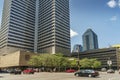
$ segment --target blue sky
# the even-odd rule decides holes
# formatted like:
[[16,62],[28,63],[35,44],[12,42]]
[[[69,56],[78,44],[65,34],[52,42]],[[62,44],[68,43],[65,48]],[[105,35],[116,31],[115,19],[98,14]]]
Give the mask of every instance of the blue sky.
[[74,43],[75,44],[82,44],[82,34],[89,28],[91,28],[98,36],[99,47],[101,48],[108,47],[111,45],[115,44],[119,44],[120,42],[120,36],[119,38],[120,30],[119,32],[120,26],[120,7],[119,0],[70,0],[70,10],[71,14],[70,12],[71,18],[70,16],[71,22],[70,20],[71,28],[74,31],[74,35],[76,31],[76,35],[71,38],[71,43],[73,48]]
[[[72,33],[71,34],[72,38],[71,36],[71,47],[73,47],[73,45],[78,44],[82,44],[82,34],[89,28],[91,28],[98,36],[99,47],[101,48],[108,47],[111,45],[116,44],[120,44],[120,36],[119,38],[120,33],[119,28],[120,30],[120,1],[118,0],[70,0],[70,25]],[[1,20],[2,10],[3,4],[3,0],[0,0],[0,22]]]

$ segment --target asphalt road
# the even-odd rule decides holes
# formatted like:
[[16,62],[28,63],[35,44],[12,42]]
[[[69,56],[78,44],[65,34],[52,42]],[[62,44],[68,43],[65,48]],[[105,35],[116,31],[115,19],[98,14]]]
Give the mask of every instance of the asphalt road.
[[39,72],[41,73],[29,74],[31,75],[27,74],[16,75],[6,74],[0,74],[0,80],[120,80],[120,74],[117,73],[119,72],[117,72],[113,74],[108,74],[105,72],[100,72],[100,76],[95,78],[83,77],[76,77],[75,78],[74,73],[55,73],[43,72]]

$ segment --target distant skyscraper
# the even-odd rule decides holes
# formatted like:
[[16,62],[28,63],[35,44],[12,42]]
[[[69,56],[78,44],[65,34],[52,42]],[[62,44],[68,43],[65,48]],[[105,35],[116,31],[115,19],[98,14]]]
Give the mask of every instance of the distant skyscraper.
[[75,44],[77,45],[74,45],[72,52],[81,52],[82,50],[82,46],[79,44]]
[[98,49],[98,39],[96,34],[94,34],[96,33],[91,30],[93,29],[87,29],[87,30],[83,35],[82,37],[83,41],[83,48],[84,52],[85,50]]
[[8,50],[12,51],[21,49],[28,50],[36,52],[45,53],[53,53],[51,54],[58,53],[69,53],[70,51],[70,33],[69,14],[69,0],[4,0],[4,4],[2,22],[0,32],[0,49]]

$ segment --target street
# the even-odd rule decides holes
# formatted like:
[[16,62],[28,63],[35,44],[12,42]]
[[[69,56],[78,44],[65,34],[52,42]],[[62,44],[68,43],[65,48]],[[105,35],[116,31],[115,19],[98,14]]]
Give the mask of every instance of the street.
[[95,78],[83,77],[78,77],[74,76],[74,73],[55,73],[43,72],[39,72],[41,73],[29,74],[23,74],[19,75],[7,74],[0,74],[0,80],[120,80],[120,74],[118,74],[118,72],[112,74],[108,74],[105,72],[100,72],[100,76]]

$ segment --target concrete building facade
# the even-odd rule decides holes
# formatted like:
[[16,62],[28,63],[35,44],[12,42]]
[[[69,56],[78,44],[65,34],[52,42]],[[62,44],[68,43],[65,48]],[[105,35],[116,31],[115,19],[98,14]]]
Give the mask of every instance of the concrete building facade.
[[1,27],[0,30],[0,52],[3,53],[13,52],[19,50],[26,50],[38,53],[53,53],[51,54],[60,53],[66,54],[70,53],[70,33],[69,14],[69,0],[4,0],[3,14]]
[[53,54],[57,52],[66,53],[70,53],[70,32],[69,15],[69,0],[43,0],[45,1],[41,0],[39,2],[40,7],[39,10],[39,16],[38,14],[39,18],[38,31],[38,52],[42,53],[44,52],[49,53],[47,52],[53,53]]
[[[106,67],[104,68],[108,68],[109,67],[107,63],[108,60],[111,60],[112,62],[112,68],[114,68],[118,69],[120,66],[120,49],[118,48],[114,48],[110,47],[112,48],[108,48],[98,49],[92,50],[81,52],[79,54],[79,58],[81,59],[86,58],[90,58],[88,59],[93,58],[95,58],[100,61],[101,61],[102,65],[101,68]],[[78,53],[72,53],[71,56],[78,58]]]
[[25,67],[23,66],[27,67],[25,66],[30,66],[28,63],[29,59],[34,55],[38,55],[39,54],[34,54],[30,52],[26,51],[18,50],[20,51],[17,51],[13,53],[8,54],[0,56],[0,68],[4,68],[13,67]]

